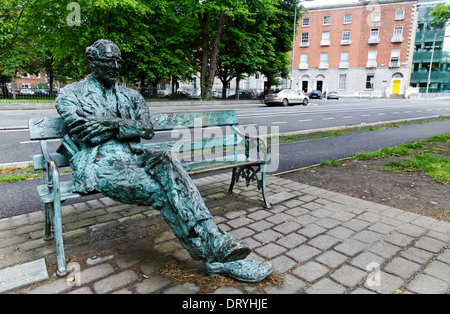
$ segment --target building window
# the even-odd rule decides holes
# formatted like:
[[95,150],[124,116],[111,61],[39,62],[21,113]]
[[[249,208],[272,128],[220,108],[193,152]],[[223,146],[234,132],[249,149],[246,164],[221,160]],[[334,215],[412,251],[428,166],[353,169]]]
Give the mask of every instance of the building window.
[[377,28],[372,28],[370,32],[369,44],[378,44],[379,42],[379,29]]
[[396,68],[400,67],[400,50],[398,49],[393,49],[391,52],[391,56],[389,66],[391,68]]
[[22,79],[23,78],[31,78],[30,74],[28,73],[24,73],[20,75]]
[[303,18],[302,22],[302,26],[304,27],[308,27],[310,24],[310,19],[308,18]]
[[349,66],[349,53],[348,51],[346,52],[341,52],[341,57],[340,61],[339,68],[348,68]]
[[372,13],[372,22],[380,22],[381,20],[381,12],[376,12]]
[[321,53],[320,58],[319,70],[320,69],[327,69],[328,67],[328,53]]
[[346,88],[346,86],[347,74],[340,74],[339,77],[339,90],[345,90]]
[[325,16],[323,19],[323,25],[331,25],[331,16]]
[[374,88],[374,74],[368,74],[366,78],[366,89],[369,90],[373,90]]
[[368,60],[366,66],[368,68],[376,68],[377,66],[377,51],[375,50],[369,50],[368,53]]
[[343,33],[342,38],[341,45],[347,45],[351,44],[351,31],[349,30],[344,30]]
[[391,42],[394,43],[399,43],[403,42],[403,27],[395,27],[394,30],[393,36]]
[[308,47],[309,45],[309,33],[302,33],[301,42],[300,46],[303,47]]
[[396,13],[395,20],[404,20],[404,16],[405,12],[404,10],[397,10]]
[[352,14],[348,14],[344,16],[344,24],[351,24],[352,22]]
[[322,39],[320,45],[323,46],[329,46],[330,44],[330,32],[328,31],[326,32],[322,32]]
[[306,53],[302,53],[300,56],[300,64],[299,69],[308,69],[308,54]]

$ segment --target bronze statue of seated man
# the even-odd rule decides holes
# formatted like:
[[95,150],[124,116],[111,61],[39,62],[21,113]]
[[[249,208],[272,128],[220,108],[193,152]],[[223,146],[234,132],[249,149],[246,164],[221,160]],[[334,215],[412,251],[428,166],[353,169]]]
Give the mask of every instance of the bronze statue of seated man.
[[154,134],[149,111],[144,99],[138,92],[118,85],[117,82],[123,62],[119,48],[112,41],[100,40],[86,49],[86,56],[93,71],[85,80],[71,84],[62,89],[56,100],[56,109],[67,124],[69,136],[64,137],[60,151],[66,153],[72,167],[75,191],[82,193],[97,191],[113,199],[130,204],[151,206],[160,211],[161,215],[193,259],[205,261],[207,272],[211,275],[225,274],[242,281],[257,282],[263,279],[274,270],[268,262],[245,259],[251,252],[246,242],[239,241],[217,227],[199,192],[189,176],[180,164],[170,153],[147,148],[140,143],[140,139],[152,139]]

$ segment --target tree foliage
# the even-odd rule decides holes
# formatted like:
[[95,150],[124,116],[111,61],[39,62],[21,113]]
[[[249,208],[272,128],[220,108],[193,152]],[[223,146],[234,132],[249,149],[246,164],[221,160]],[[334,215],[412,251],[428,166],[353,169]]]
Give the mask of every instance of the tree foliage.
[[68,79],[77,80],[88,74],[90,70],[84,56],[85,48],[100,38],[112,40],[119,46],[126,61],[120,78],[126,83],[143,86],[150,85],[155,86],[160,80],[190,80],[196,73],[200,73],[203,97],[209,98],[213,81],[216,76],[229,80],[260,72],[266,75],[271,82],[276,82],[277,77],[285,77],[289,71],[289,59],[295,0],[78,0],[74,9],[72,0],[2,0],[0,7],[0,81],[10,81],[17,72],[24,71],[31,73],[44,69],[51,81],[55,79],[64,82]]

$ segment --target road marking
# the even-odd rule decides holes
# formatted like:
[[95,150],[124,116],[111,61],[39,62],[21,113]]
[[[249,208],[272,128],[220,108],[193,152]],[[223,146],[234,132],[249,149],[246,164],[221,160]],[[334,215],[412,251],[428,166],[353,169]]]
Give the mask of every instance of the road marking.
[[400,112],[392,112],[392,114],[400,114]]
[[336,118],[333,117],[331,118],[324,118],[321,120],[332,120]]
[[[36,141],[25,141],[19,143],[21,144],[26,144],[39,143],[39,140],[34,140]],[[45,141],[49,142],[54,142],[61,141],[61,139],[52,139],[48,140]]]
[[412,111],[406,111],[403,113],[412,113]]
[[304,120],[299,120],[299,122],[310,122],[314,120],[312,119],[308,119]]
[[415,112],[423,112],[423,110],[418,110]]
[[346,119],[349,118],[353,118],[353,116],[345,116],[342,118]]
[[386,115],[386,113],[378,113],[380,114],[376,114],[379,116]]
[[279,122],[272,122],[272,124],[285,124],[288,122],[286,121],[283,121]]
[[363,114],[365,115],[361,115],[361,117],[367,117],[372,115],[369,114]]

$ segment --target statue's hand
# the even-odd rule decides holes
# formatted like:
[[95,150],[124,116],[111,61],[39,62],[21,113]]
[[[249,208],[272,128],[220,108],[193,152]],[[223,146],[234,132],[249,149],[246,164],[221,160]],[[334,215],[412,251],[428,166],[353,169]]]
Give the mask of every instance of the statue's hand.
[[113,118],[97,118],[93,119],[86,120],[82,123],[71,130],[71,134],[76,134],[80,141],[89,141],[94,138],[104,133],[109,132],[114,133],[118,131],[119,125],[118,120]]

